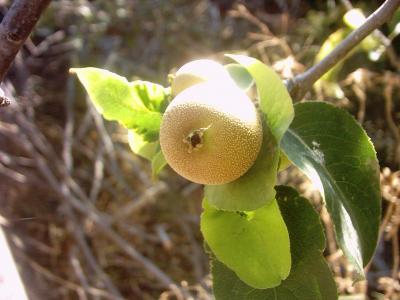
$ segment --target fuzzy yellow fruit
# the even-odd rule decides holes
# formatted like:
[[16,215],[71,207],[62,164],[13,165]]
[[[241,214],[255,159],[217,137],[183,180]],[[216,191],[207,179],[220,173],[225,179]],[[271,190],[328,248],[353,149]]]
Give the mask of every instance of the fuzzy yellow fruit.
[[229,74],[227,70],[222,65],[215,61],[208,59],[198,59],[185,64],[177,71],[173,80],[172,79],[171,87],[172,95],[175,96],[187,88],[199,83],[209,81],[233,81]]
[[160,142],[161,148],[167,162],[177,173],[191,181],[202,184],[215,185],[231,182],[243,175],[253,164],[260,150],[262,142],[262,125],[254,105],[244,92],[231,83],[210,82],[198,84],[188,88],[175,97],[166,110],[160,127]]

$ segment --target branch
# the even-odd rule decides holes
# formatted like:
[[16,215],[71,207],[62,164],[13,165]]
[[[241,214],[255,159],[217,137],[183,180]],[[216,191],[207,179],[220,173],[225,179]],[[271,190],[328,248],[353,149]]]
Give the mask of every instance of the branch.
[[29,35],[32,31],[40,16],[51,0],[14,0],[12,5],[0,24],[0,82],[3,80],[15,57]]
[[[392,45],[392,42],[390,38],[386,37],[384,33],[377,29],[372,34],[382,43],[385,48],[387,56],[391,64],[399,71],[400,71],[400,62],[399,58],[398,58],[395,50]],[[354,8],[350,1],[348,0],[341,0],[342,3],[348,11]]]
[[329,54],[325,58],[305,72],[291,79],[287,83],[287,87],[293,99],[301,100],[304,96],[311,88],[315,82],[340,61],[345,58],[348,53],[355,47],[366,37],[383,24],[390,19],[392,15],[399,6],[400,4],[400,0],[386,0],[374,13],[369,16],[363,25],[356,29],[349,35]]

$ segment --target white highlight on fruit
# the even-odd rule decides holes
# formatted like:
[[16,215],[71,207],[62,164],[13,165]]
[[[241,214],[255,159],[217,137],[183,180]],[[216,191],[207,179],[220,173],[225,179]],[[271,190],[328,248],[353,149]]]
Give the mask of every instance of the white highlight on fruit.
[[215,61],[208,59],[198,59],[190,62],[182,66],[176,73],[171,86],[173,95],[177,95],[189,87],[199,83],[208,81],[213,82],[219,82],[217,83],[228,82],[233,83],[233,80],[230,76],[227,70],[219,63]]

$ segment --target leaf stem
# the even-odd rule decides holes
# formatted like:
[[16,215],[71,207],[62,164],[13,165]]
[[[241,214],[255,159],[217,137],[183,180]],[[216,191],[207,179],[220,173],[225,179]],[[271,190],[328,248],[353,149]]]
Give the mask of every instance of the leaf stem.
[[393,14],[400,4],[400,0],[386,0],[376,11],[369,16],[363,25],[356,29],[350,34],[330,53],[321,61],[303,73],[296,76],[287,82],[287,87],[293,99],[297,100],[301,100],[307,92],[311,89],[312,85],[328,71],[340,61],[345,58],[348,53],[355,47],[366,37],[391,18]]

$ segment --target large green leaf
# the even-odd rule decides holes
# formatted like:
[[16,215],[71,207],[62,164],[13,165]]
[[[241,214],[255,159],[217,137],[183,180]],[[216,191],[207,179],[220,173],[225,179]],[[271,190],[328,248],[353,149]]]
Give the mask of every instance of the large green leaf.
[[244,211],[253,210],[265,205],[274,199],[275,195],[274,187],[276,182],[277,171],[279,160],[279,148],[274,138],[268,128],[264,126],[263,143],[259,154],[254,164],[245,174],[235,181],[226,184],[218,185],[207,185],[204,190],[205,198],[213,205],[219,209],[230,211]]
[[369,261],[373,254],[377,243],[380,214],[380,202],[379,167],[374,148],[370,140],[363,129],[349,113],[332,105],[321,102],[306,102],[295,105],[295,118],[290,128],[282,139],[282,147],[289,159],[305,173],[319,189],[325,201],[329,212],[333,221],[338,242],[346,255],[356,268],[361,278],[363,277],[363,268]]
[[255,289],[249,286],[239,279],[236,274],[215,258],[212,261],[213,288],[216,300],[290,300],[294,299],[301,300],[337,300],[337,295],[336,286],[331,273],[322,255],[325,244],[324,232],[317,214],[307,200],[299,196],[297,192],[291,188],[281,186],[277,188],[277,197],[279,206],[289,232],[291,248],[292,262],[292,269],[289,276],[282,284],[274,288],[266,289]]
[[278,142],[278,143],[289,126],[294,116],[292,100],[286,88],[281,79],[274,70],[255,58],[242,55],[226,55],[234,60],[247,69],[253,78],[256,84],[259,98],[259,102],[260,108],[265,117],[268,126]]
[[201,216],[201,230],[205,240],[215,256],[222,262],[236,273],[238,277],[249,285],[256,288],[268,288],[278,286],[288,275],[290,271],[291,262],[289,238],[287,229],[280,212],[276,200],[273,201],[267,205],[254,211],[246,212],[229,212],[218,210],[211,206],[205,198],[203,204],[204,211]]
[[[88,93],[95,107],[106,119],[120,122],[124,126],[129,129],[135,129],[136,132],[144,136],[144,140],[153,141],[157,139],[161,122],[162,114],[155,109],[162,106],[160,98],[160,86],[149,83],[144,84],[141,80],[139,83],[129,83],[125,78],[106,70],[95,68],[77,68],[70,71],[75,72]],[[154,110],[149,110],[150,103],[154,96],[155,101]]]

